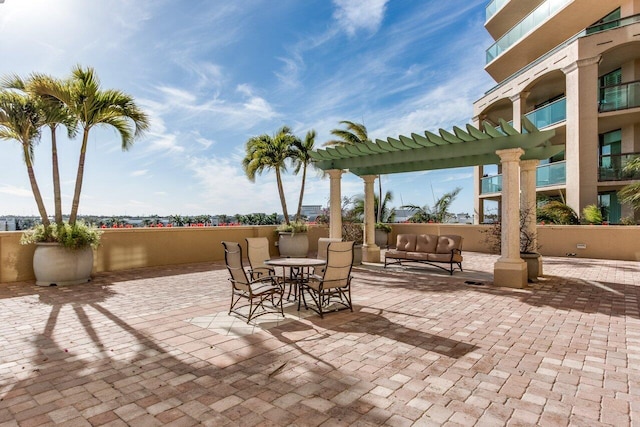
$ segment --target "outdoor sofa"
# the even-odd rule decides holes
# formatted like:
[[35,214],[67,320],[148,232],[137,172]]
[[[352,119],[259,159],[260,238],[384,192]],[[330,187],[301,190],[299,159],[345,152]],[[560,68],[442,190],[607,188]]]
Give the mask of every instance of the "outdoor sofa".
[[[462,244],[463,240],[462,236],[454,235],[414,234],[398,234],[397,239],[396,248],[386,251],[385,256],[385,268],[391,264],[397,264],[402,265],[402,261],[423,263],[435,266],[448,272],[452,275],[456,266],[462,271]],[[440,264],[448,264],[448,268],[442,265]]]

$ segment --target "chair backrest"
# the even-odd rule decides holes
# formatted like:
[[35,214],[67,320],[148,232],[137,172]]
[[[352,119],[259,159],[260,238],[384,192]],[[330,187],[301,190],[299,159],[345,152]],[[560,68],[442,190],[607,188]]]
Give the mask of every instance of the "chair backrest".
[[224,246],[225,254],[225,262],[231,277],[230,280],[238,289],[248,290],[249,286],[249,281],[243,266],[242,259],[242,250],[239,243],[235,242],[222,241],[222,245]]
[[246,238],[247,246],[247,255],[252,269],[254,270],[258,268],[267,268],[264,262],[270,259],[269,245],[269,241],[267,237],[255,237],[253,238]]
[[348,241],[346,242],[330,242],[328,246],[327,255],[327,262],[322,280],[324,288],[343,287],[348,285],[352,266],[354,253],[353,254],[354,241]]
[[328,247],[331,242],[340,242],[343,240],[340,238],[319,238],[318,240],[318,244],[317,259],[321,259],[326,260],[327,258],[327,253]]

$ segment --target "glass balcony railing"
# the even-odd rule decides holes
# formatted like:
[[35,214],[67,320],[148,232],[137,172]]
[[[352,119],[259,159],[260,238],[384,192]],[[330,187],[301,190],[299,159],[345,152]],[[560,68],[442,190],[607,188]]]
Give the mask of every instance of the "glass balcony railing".
[[528,113],[524,115],[528,119],[539,129],[541,129],[566,120],[566,96]]
[[485,12],[486,10],[485,16],[486,14],[486,21],[487,21],[500,9],[510,0],[492,0],[486,7]]
[[556,162],[538,166],[536,173],[536,187],[543,187],[564,184],[566,183],[566,161],[559,161],[561,162]]
[[617,85],[602,87],[600,91],[599,111],[604,112],[620,110],[637,107],[640,107],[640,81],[634,81]]
[[635,23],[640,22],[640,14],[636,14],[631,16],[602,23],[591,26],[586,29],[586,33],[587,35],[602,31],[603,31]]
[[640,172],[632,173],[624,172],[624,168],[632,159],[640,157],[640,153],[627,153],[625,154],[604,155],[600,156],[599,171],[599,181],[610,181],[633,180],[640,180]]
[[573,0],[547,0],[536,8],[536,9],[524,18],[503,36],[499,39],[491,46],[486,51],[486,63],[489,63],[518,41],[525,35],[545,21],[561,8]]
[[487,194],[500,192],[502,189],[502,175],[492,175],[494,176],[483,177],[481,180],[481,194]]
[[[538,166],[536,173],[536,187],[542,187],[565,184],[566,182],[566,161],[561,161]],[[502,175],[492,175],[494,176],[483,177],[481,180],[481,194],[488,194],[501,192],[502,188]]]

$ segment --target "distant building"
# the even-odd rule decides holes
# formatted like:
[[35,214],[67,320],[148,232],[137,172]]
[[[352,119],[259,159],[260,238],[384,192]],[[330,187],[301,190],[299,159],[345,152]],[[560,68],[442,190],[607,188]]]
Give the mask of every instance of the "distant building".
[[318,216],[322,214],[322,206],[320,205],[303,205],[301,211],[301,215],[305,217],[310,221],[315,221],[315,220]]

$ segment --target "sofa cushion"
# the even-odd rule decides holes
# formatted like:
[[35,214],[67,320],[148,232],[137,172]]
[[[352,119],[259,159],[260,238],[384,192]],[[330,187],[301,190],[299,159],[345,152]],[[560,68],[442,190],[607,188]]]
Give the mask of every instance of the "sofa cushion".
[[433,262],[462,262],[462,256],[458,254],[454,254],[452,260],[452,257],[450,253],[448,254],[428,254],[428,259],[426,260]]
[[428,259],[429,254],[425,252],[407,252],[406,255],[406,259],[410,260],[427,261]]
[[437,247],[435,253],[440,254],[450,254],[452,250],[457,249],[461,249],[462,237],[457,235],[442,235],[438,237],[438,242]]
[[426,253],[435,253],[438,242],[438,236],[431,234],[421,234],[417,235],[416,242],[416,251]]
[[406,256],[407,252],[405,251],[391,250],[389,250],[385,252],[385,257],[388,258],[399,258],[403,259],[407,257]]
[[415,251],[416,245],[416,234],[398,234],[396,246],[396,250],[401,251]]

